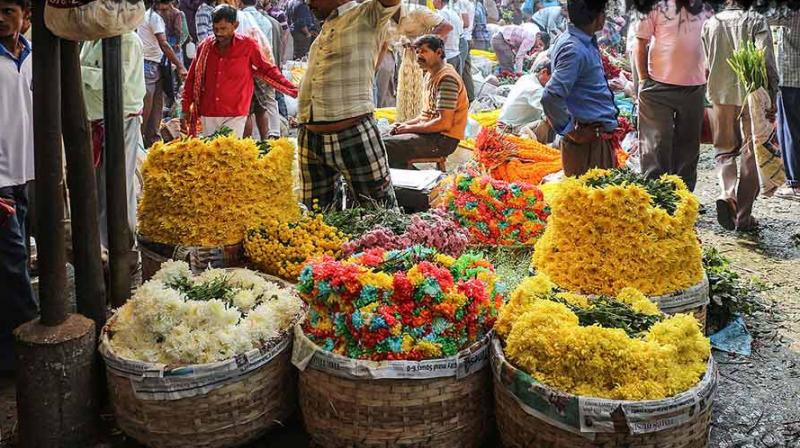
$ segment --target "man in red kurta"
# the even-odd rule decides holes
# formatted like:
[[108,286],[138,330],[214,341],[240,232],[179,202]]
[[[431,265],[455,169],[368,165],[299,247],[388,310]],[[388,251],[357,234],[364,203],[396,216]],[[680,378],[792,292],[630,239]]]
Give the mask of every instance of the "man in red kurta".
[[212,14],[214,36],[207,37],[199,46],[197,55],[189,70],[183,95],[183,113],[188,122],[189,133],[195,136],[198,117],[201,123],[203,135],[210,135],[226,127],[231,129],[236,136],[241,138],[250,108],[254,87],[253,79],[256,75],[278,91],[293,97],[297,97],[297,88],[283,76],[279,68],[267,61],[261,52],[257,42],[251,38],[235,33],[238,23],[236,9],[230,5],[224,4],[217,7]]

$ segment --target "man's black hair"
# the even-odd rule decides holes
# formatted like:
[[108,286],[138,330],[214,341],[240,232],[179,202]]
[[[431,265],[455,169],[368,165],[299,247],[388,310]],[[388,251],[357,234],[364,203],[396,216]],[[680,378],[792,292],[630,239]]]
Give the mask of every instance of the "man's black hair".
[[257,0],[240,0],[243,6],[254,6],[257,4]]
[[237,9],[231,5],[225,4],[221,4],[214,8],[212,15],[212,22],[217,23],[224,20],[230,23],[235,23],[237,20]]
[[542,32],[538,34],[541,39],[543,44],[543,45],[545,49],[549,48],[551,40],[551,35],[548,33]]
[[31,0],[0,0],[0,3],[15,5],[19,6],[23,11],[30,11],[31,9]]
[[424,35],[416,39],[413,45],[415,47],[419,47],[425,45],[430,49],[435,52],[437,50],[442,50],[442,59],[445,59],[444,45],[444,41],[439,36],[431,34],[427,34],[429,35]]
[[570,21],[577,27],[583,27],[588,25],[595,21],[601,14],[605,12],[607,0],[568,0],[568,13]]

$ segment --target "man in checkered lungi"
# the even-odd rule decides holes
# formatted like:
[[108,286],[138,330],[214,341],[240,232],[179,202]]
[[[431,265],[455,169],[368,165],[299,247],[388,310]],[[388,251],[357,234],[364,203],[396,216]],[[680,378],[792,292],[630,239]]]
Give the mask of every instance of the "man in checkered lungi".
[[374,66],[380,46],[381,30],[399,8],[400,0],[367,0],[361,3],[344,0],[308,0],[311,10],[324,24],[318,37],[311,46],[307,70],[300,89],[298,106],[300,167],[303,186],[302,199],[307,206],[329,207],[334,203],[336,181],[341,174],[354,192],[361,206],[381,205],[387,207],[396,207],[396,200],[390,177],[386,151],[374,118],[373,89]]

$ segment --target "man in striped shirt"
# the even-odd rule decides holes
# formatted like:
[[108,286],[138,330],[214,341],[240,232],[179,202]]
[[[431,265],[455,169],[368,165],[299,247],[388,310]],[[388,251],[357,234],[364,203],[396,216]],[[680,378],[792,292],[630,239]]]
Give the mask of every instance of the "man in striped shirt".
[[454,152],[460,140],[464,138],[469,106],[466,89],[462,80],[452,65],[445,62],[444,42],[439,36],[427,35],[417,39],[414,45],[418,63],[426,73],[426,83],[428,90],[426,97],[426,105],[421,116],[403,123],[396,123],[391,130],[391,135],[384,139],[390,167],[403,169],[412,168],[411,164],[413,160],[437,157],[446,157]]

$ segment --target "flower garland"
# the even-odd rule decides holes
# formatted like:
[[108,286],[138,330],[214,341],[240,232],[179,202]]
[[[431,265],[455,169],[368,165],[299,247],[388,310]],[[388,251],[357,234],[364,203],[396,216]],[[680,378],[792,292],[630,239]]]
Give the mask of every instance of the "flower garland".
[[548,202],[552,210],[547,228],[535,247],[533,262],[538,271],[546,273],[562,288],[587,294],[614,294],[626,287],[632,287],[649,296],[666,294],[684,289],[701,281],[703,274],[701,250],[694,228],[699,206],[698,200],[686,187],[682,180],[675,176],[662,176],[660,180],[650,181],[640,175],[618,170],[593,170],[579,178],[567,178],[548,191]]
[[488,261],[473,255],[464,255],[455,259],[420,245],[400,251],[372,249],[343,261],[325,257],[307,265],[302,271],[297,289],[310,307],[308,320],[304,323],[304,332],[321,348],[352,358],[378,360],[418,360],[451,356],[484,337],[493,325],[503,301],[502,286],[497,283],[493,268]]
[[[540,275],[522,283],[512,295],[510,302],[502,311],[496,330],[505,342],[504,352],[511,363],[526,371],[536,380],[567,393],[594,397],[627,400],[653,400],[666,398],[685,391],[694,386],[705,372],[710,352],[710,343],[701,332],[700,325],[692,315],[684,314],[667,317],[653,323],[642,333],[632,336],[619,328],[608,328],[599,324],[586,325],[574,311],[594,307],[593,299],[573,294],[558,300],[555,286],[546,276]],[[617,298],[622,302],[633,302],[630,308],[643,307],[649,309],[655,305],[644,305],[645,298],[640,292],[630,289]]]
[[562,170],[561,154],[559,150],[540,143],[534,140],[504,133],[496,128],[483,128],[479,133],[476,139],[475,158],[494,178],[510,182],[524,182],[538,185],[546,175]]
[[538,187],[524,183],[510,183],[495,179],[487,175],[480,175],[469,169],[445,180],[449,183],[444,194],[444,207],[461,226],[469,230],[472,244],[499,245],[534,244],[543,231],[550,212],[545,203],[542,192]]
[[116,310],[109,324],[111,347],[118,356],[128,359],[176,366],[221,361],[258,347],[271,340],[282,336],[304,314],[303,303],[292,290],[268,281],[251,271],[244,269],[229,270],[211,269],[193,278],[187,263],[180,261],[167,261],[152,279],[141,286],[127,303]]
[[299,218],[299,207],[293,190],[291,173],[295,150],[287,138],[269,142],[270,150],[264,156],[254,140],[220,136],[208,141],[194,138],[165,143],[158,143],[151,148],[143,167],[144,187],[139,209],[139,233],[158,243],[182,245],[213,246],[229,245],[241,242],[248,226],[254,225],[266,219],[289,220]]
[[245,253],[258,269],[269,274],[292,281],[296,280],[302,267],[308,258],[321,255],[338,256],[346,237],[335,228],[324,223],[322,215],[318,214],[313,216],[304,216],[299,221],[285,222],[271,220],[263,225],[248,229],[244,242]]
[[433,248],[444,254],[452,256],[460,256],[469,243],[469,232],[460,226],[445,212],[441,210],[435,209],[430,211],[414,214],[405,232],[398,234],[383,226],[379,226],[357,238],[347,242],[342,246],[342,252],[346,257],[372,248],[395,249],[404,249],[416,245],[421,245]]

